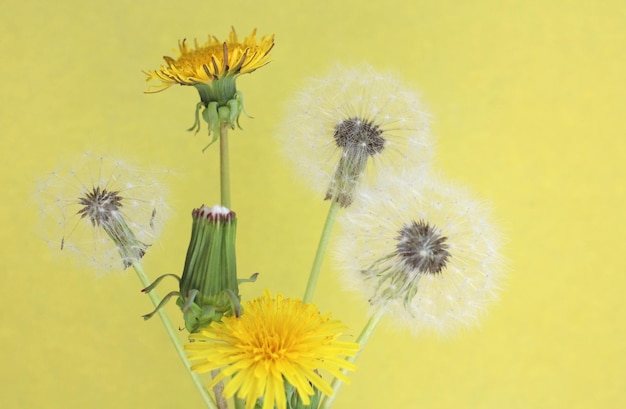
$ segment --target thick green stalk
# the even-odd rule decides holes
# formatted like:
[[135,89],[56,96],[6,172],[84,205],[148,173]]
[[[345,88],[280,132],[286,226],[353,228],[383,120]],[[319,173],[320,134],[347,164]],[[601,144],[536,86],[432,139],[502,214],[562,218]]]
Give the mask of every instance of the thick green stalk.
[[[381,305],[370,318],[357,339],[357,342],[360,346],[359,350],[355,356],[345,359],[349,362],[353,363],[355,362],[377,326],[385,312],[385,306]],[[343,384],[343,380],[336,378],[330,383],[334,393],[330,396],[325,396],[320,404],[319,409],[329,409],[337,396]],[[349,373],[346,369],[341,371],[346,375]]]
[[222,122],[220,126],[220,178],[221,200],[221,205],[231,210],[230,184],[229,161],[228,127],[228,123]]
[[[191,371],[183,346],[179,338],[176,330],[172,324],[164,308],[160,308],[157,312],[168,335],[193,382],[200,394],[207,408],[212,409],[217,409],[217,407],[204,385],[202,380],[198,374]],[[149,286],[151,283],[142,266],[139,261],[134,261],[132,265],[140,281],[144,288]],[[160,301],[156,292],[153,290],[147,293],[155,308],[158,306]]]
[[312,301],[319,277],[323,261],[327,248],[335,221],[340,205],[336,200],[331,200],[331,204],[327,216],[322,232],[315,257],[313,263],[310,273],[303,301],[304,303],[308,303]]

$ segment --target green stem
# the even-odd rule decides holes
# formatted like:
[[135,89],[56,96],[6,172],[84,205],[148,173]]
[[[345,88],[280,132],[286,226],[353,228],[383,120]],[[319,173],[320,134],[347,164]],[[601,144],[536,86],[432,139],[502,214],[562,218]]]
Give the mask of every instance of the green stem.
[[[385,306],[381,305],[370,318],[357,339],[357,342],[360,346],[359,350],[355,356],[345,359],[349,362],[354,363],[357,359],[380,321],[385,312]],[[329,396],[325,396],[320,404],[319,409],[329,409],[337,396],[343,384],[343,380],[336,378],[330,383],[333,390],[333,394]],[[349,373],[346,369],[341,371],[346,375]]]
[[336,200],[332,200],[322,232],[315,257],[313,263],[310,273],[303,301],[305,303],[309,303],[312,301],[319,277],[323,261],[327,248],[335,221],[340,205]]
[[[191,371],[189,363],[187,359],[185,351],[176,331],[164,309],[160,308],[157,312],[167,333],[187,371],[199,392],[207,408],[212,409],[217,409],[217,407],[205,388],[201,378],[197,373]],[[150,281],[139,261],[134,261],[132,265],[140,281],[144,288],[150,286]],[[160,302],[155,290],[153,290],[147,293],[151,301],[156,308]]]
[[231,210],[230,185],[229,160],[228,128],[228,123],[222,122],[220,128],[220,175],[221,197],[221,205]]

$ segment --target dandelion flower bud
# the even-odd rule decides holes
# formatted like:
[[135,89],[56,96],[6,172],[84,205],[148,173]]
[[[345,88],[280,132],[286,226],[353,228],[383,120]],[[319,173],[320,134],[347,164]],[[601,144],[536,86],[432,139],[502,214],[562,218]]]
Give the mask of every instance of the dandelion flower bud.
[[375,163],[387,168],[401,168],[410,162],[419,166],[429,161],[432,144],[428,129],[428,117],[416,95],[391,75],[378,73],[365,65],[357,68],[347,69],[338,66],[325,78],[311,80],[290,105],[287,119],[279,134],[283,140],[287,154],[296,164],[302,175],[311,180],[315,188],[323,191],[326,200],[335,200],[343,207],[349,206],[362,176],[369,173],[368,167]]
[[235,213],[228,209],[217,205],[211,208],[204,206],[192,211],[193,220],[191,238],[180,283],[180,296],[177,303],[183,310],[186,328],[192,333],[209,324],[213,321],[219,321],[223,315],[236,315],[240,312],[235,250],[236,228],[237,222]]
[[488,213],[481,204],[470,198],[467,193],[437,178],[428,177],[424,172],[408,172],[398,175],[384,175],[376,186],[363,190],[359,196],[359,205],[351,209],[344,221],[344,231],[341,237],[337,258],[344,267],[346,282],[364,292],[372,306],[388,308],[389,312],[407,323],[413,331],[428,330],[439,332],[473,323],[488,302],[494,298],[503,269],[502,259],[499,253],[499,236],[488,220]]
[[239,284],[245,282],[254,282],[258,274],[254,274],[248,279],[237,279],[235,246],[237,221],[235,213],[227,208],[217,205],[210,208],[204,205],[192,211],[192,231],[184,266],[182,277],[172,274],[165,274],[159,277],[150,285],[141,291],[148,293],[153,290],[165,277],[173,277],[179,281],[179,291],[171,291],[162,300],[155,310],[143,317],[149,319],[173,297],[177,296],[177,304],[182,310],[186,328],[190,333],[194,333],[214,321],[220,321],[223,316],[239,316],[241,312]]
[[209,126],[209,134],[213,133],[213,142],[217,139],[220,125],[227,124],[232,128],[239,124],[239,116],[244,111],[242,94],[236,89],[236,78],[242,74],[252,72],[268,63],[270,52],[274,45],[274,35],[263,36],[257,43],[256,29],[247,37],[240,41],[233,27],[228,39],[222,42],[212,35],[204,45],[200,45],[195,40],[195,49],[191,49],[185,40],[179,43],[178,58],[163,57],[167,65],[152,71],[143,71],[147,76],[146,81],[161,81],[160,85],[148,87],[147,93],[155,93],[166,89],[175,84],[195,86],[202,100],[196,105],[194,125],[188,130],[200,131],[200,113],[202,109],[202,117]]
[[118,266],[128,267],[134,262],[142,258],[160,230],[168,210],[162,196],[163,189],[156,178],[158,172],[146,172],[130,166],[119,160],[108,158],[90,153],[86,153],[68,168],[62,168],[52,173],[39,185],[38,196],[47,233],[51,234],[50,245],[66,252],[74,252],[98,267],[105,270],[114,269]]

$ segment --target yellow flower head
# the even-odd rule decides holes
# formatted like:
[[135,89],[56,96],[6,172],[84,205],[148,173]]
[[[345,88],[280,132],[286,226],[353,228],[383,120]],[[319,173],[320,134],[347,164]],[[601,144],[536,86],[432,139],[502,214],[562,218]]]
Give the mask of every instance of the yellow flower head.
[[195,39],[195,49],[191,49],[184,40],[179,42],[179,55],[177,59],[167,56],[163,57],[168,67],[162,66],[157,70],[143,72],[148,76],[147,81],[160,80],[162,84],[155,86],[150,86],[146,92],[151,93],[162,91],[175,84],[188,85],[195,85],[201,83],[208,83],[226,76],[242,74],[252,72],[268,63],[270,50],[274,47],[274,35],[263,36],[257,43],[256,34],[256,29],[247,37],[241,43],[233,27],[227,41],[222,42],[213,36],[209,36],[209,40],[201,47]]
[[308,405],[316,389],[327,395],[332,395],[333,390],[317,371],[324,370],[341,379],[348,382],[341,369],[355,370],[355,366],[342,357],[355,355],[359,347],[357,343],[338,341],[343,325],[338,321],[330,319],[330,315],[322,315],[314,304],[305,304],[301,300],[285,298],[279,293],[274,300],[267,289],[264,296],[244,303],[244,311],[241,317],[224,317],[221,322],[214,322],[199,332],[190,336],[191,343],[185,346],[190,359],[197,361],[192,366],[192,370],[203,373],[219,369],[220,373],[213,381],[211,387],[224,378],[233,376],[224,389],[224,395],[227,399],[235,394],[246,401],[246,409],[252,409],[259,398],[263,398],[263,409],[286,408],[286,383],[294,387],[304,405]]
[[200,95],[200,101],[195,108],[195,122],[189,130],[197,133],[200,128],[200,114],[209,127],[209,134],[213,133],[213,139],[209,145],[216,141],[220,126],[227,124],[233,129],[239,122],[240,114],[244,111],[242,94],[236,89],[236,78],[241,74],[252,72],[268,63],[270,52],[274,45],[274,35],[263,36],[257,43],[256,28],[250,35],[240,42],[233,27],[227,41],[222,42],[212,35],[202,47],[195,40],[195,49],[191,49],[184,40],[179,43],[178,58],[163,56],[168,66],[162,66],[157,70],[143,72],[148,76],[146,81],[162,81],[159,85],[148,87],[147,93],[155,93],[166,89],[175,84],[194,86]]

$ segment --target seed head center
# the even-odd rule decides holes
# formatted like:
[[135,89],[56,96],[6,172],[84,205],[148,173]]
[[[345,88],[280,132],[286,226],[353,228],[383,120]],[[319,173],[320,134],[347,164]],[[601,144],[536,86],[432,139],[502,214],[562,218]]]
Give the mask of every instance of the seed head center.
[[110,221],[119,210],[122,205],[122,198],[119,194],[119,191],[107,191],[106,188],[101,188],[99,186],[91,188],[93,189],[79,198],[79,203],[83,206],[77,213],[83,218],[88,217],[93,226],[98,226],[103,224],[110,223]]
[[333,136],[338,147],[349,150],[364,150],[370,156],[380,153],[383,149],[385,144],[385,139],[382,137],[383,131],[380,127],[372,122],[357,117],[353,117],[342,121],[335,127]]
[[398,253],[407,265],[423,274],[438,274],[444,269],[450,256],[448,250],[447,237],[443,236],[438,229],[421,220],[419,222],[413,221],[403,226],[396,238],[397,240],[396,248]]

